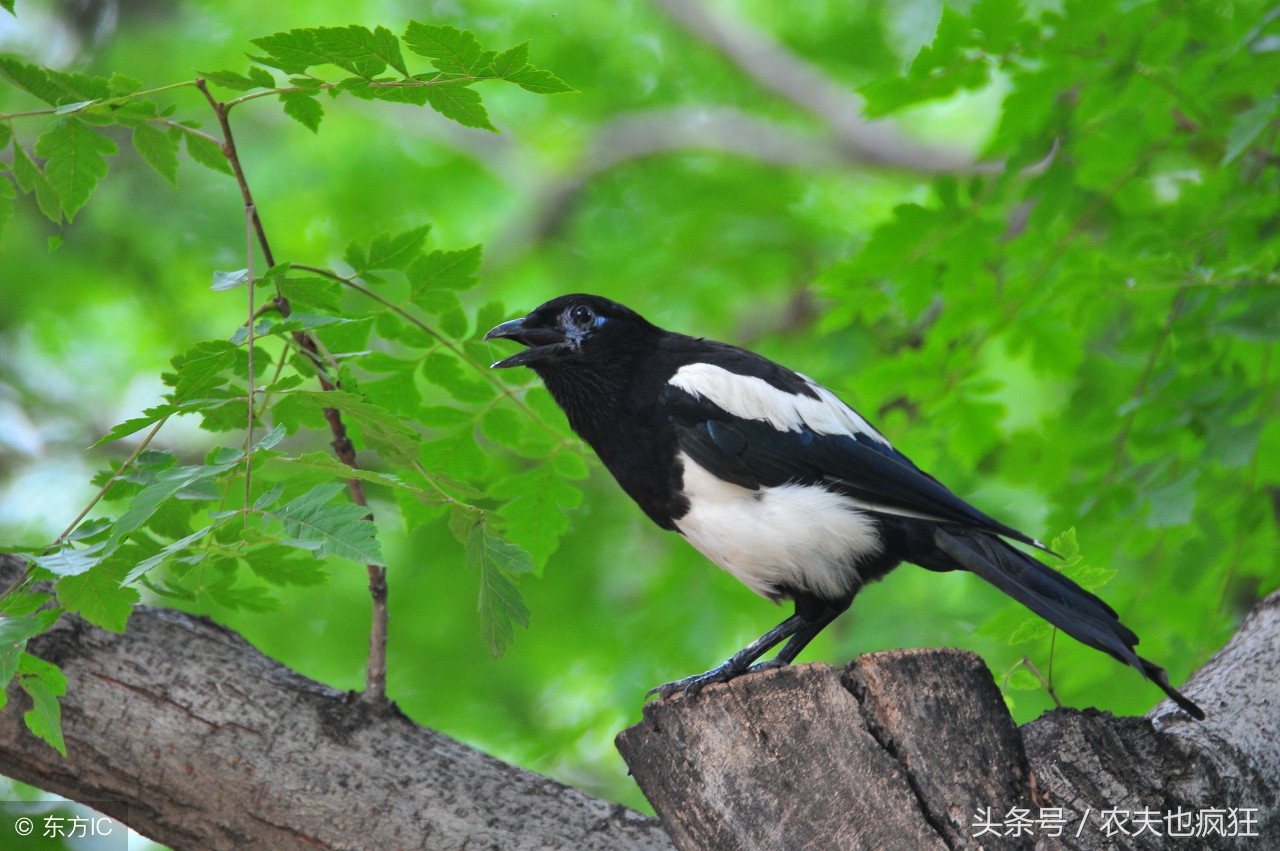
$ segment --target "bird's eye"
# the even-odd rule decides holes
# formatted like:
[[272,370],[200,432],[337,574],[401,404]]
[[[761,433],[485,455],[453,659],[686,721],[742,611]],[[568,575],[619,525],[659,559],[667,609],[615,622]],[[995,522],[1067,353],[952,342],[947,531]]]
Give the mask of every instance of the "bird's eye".
[[570,310],[570,319],[576,326],[585,328],[591,325],[595,322],[596,316],[593,310],[589,307],[585,305],[577,305]]

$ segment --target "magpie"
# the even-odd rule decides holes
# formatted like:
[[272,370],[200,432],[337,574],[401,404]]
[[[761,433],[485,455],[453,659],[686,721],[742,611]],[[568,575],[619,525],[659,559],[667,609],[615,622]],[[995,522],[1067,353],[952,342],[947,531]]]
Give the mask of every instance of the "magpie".
[[[1204,711],[1170,685],[1166,670],[1136,654],[1138,638],[1103,600],[1008,542],[1048,551],[1042,543],[982,513],[915,465],[863,417],[812,379],[743,348],[663,330],[619,303],[595,295],[569,294],[548,301],[524,317],[494,326],[484,339],[510,339],[527,347],[493,364],[493,368],[529,367],[539,376],[577,434],[590,445],[621,487],[660,528],[677,531],[704,555],[765,599],[794,602],[794,614],[713,670],[653,688],[663,699],[752,672],[788,665],[819,632],[847,609],[860,589],[906,561],[936,572],[967,569],[1080,641],[1138,669],[1190,715],[1203,720]],[[772,660],[757,660],[785,641]]]

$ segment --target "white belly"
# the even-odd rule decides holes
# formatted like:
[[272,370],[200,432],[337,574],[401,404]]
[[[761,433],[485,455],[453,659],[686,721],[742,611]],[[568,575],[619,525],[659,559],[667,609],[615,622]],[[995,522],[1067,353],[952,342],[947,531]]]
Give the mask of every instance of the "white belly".
[[720,480],[682,453],[683,490],[692,508],[674,523],[680,532],[702,553],[760,595],[776,601],[778,587],[789,586],[835,600],[849,593],[859,582],[856,565],[861,559],[878,554],[882,549],[873,521],[842,496],[819,486],[787,485],[754,491]]

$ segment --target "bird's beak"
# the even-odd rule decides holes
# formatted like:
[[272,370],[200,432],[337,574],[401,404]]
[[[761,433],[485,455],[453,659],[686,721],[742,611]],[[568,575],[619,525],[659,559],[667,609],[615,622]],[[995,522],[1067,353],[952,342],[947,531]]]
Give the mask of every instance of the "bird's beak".
[[497,369],[528,365],[554,354],[568,339],[560,329],[531,326],[526,317],[499,324],[486,333],[484,340],[499,339],[512,339],[528,347],[523,351],[492,364],[491,368]]

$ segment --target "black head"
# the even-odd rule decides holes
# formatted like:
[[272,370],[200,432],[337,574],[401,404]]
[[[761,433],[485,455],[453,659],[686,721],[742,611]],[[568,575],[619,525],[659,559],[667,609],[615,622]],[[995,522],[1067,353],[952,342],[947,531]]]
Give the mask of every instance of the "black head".
[[485,335],[484,340],[499,338],[515,340],[529,348],[493,364],[493,368],[528,366],[541,374],[552,373],[564,368],[589,364],[602,365],[646,345],[653,334],[662,332],[631,309],[603,297],[585,294],[571,294],[558,297],[541,305],[525,317],[500,324]]

